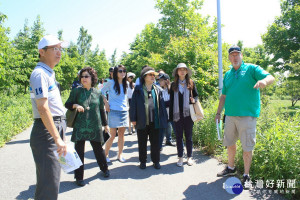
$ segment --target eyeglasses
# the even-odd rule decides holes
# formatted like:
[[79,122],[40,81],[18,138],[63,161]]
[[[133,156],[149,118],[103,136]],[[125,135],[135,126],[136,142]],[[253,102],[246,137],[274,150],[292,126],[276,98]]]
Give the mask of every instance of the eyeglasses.
[[133,77],[129,77],[127,78],[133,79]]
[[147,74],[147,75],[155,77],[155,74]]
[[88,78],[92,76],[90,76],[81,76],[81,78]]
[[58,51],[62,52],[63,50],[63,48],[59,47],[61,48],[55,47],[46,47],[42,49],[45,49],[43,50],[49,49],[53,49],[56,53]]
[[123,73],[121,72],[126,73],[126,70],[118,70],[119,73]]

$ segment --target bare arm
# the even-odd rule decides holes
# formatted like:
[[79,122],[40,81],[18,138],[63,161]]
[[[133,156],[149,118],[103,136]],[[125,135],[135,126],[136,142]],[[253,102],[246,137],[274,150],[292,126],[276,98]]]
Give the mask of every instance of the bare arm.
[[220,122],[221,114],[222,111],[225,103],[226,95],[221,95],[219,102],[219,104],[215,119],[215,122],[217,119],[219,123]]
[[110,112],[110,107],[106,98],[105,95],[102,95],[104,104],[105,106],[106,111],[109,112]]
[[268,75],[267,77],[261,80],[257,81],[257,82],[254,86],[254,88],[258,89],[259,88],[264,88],[269,85],[273,83],[275,79],[272,75]]
[[48,106],[48,99],[46,98],[42,98],[36,100],[38,111],[45,126],[48,131],[53,138],[57,147],[57,151],[60,157],[63,154],[65,157],[67,150],[66,144],[63,141],[58,132],[58,131],[55,126],[50,110]]

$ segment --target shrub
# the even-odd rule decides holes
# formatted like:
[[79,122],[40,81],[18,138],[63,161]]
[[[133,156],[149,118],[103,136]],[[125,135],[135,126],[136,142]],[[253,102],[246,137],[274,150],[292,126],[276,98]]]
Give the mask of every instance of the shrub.
[[[258,118],[257,127],[256,145],[254,151],[250,173],[253,180],[275,180],[275,186],[277,180],[285,180],[285,188],[288,179],[296,179],[296,187],[300,177],[300,161],[299,157],[300,153],[300,127],[299,123],[300,119],[300,114],[297,113],[291,117],[288,113],[284,113],[280,108],[275,108],[272,104],[262,106],[261,116]],[[227,149],[221,146],[221,142],[217,141],[216,127],[214,120],[218,104],[218,101],[209,100],[209,101],[205,103],[205,112],[206,118],[194,126],[194,139],[195,143],[203,147],[204,151],[209,154],[213,154],[224,162],[227,163]],[[237,151],[235,163],[240,173],[243,173],[244,168],[242,147],[239,141],[237,143]],[[300,194],[300,190],[299,187],[296,191],[296,196]]]
[[[0,147],[2,147],[6,142],[10,141],[13,137],[27,128],[33,123],[33,118],[31,100],[29,94],[25,94],[11,95],[7,96],[2,94],[0,96],[0,111],[1,109],[0,118]],[[69,96],[70,91],[62,91],[62,101],[65,102]]]
[[1,111],[0,116],[0,147],[1,147],[14,136],[16,135],[26,128],[28,128],[32,123],[32,111],[31,102],[29,94],[23,95],[25,94],[21,94],[19,95],[9,95],[11,96],[0,95],[0,107]]

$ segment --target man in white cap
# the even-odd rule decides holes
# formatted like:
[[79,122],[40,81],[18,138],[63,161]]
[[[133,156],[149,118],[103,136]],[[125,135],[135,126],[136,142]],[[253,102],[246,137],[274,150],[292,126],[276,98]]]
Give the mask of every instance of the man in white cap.
[[240,139],[243,149],[244,171],[242,182],[244,189],[248,189],[251,183],[249,174],[252,158],[252,154],[256,141],[256,120],[260,113],[260,88],[264,88],[274,82],[274,77],[257,65],[245,63],[242,60],[242,55],[240,47],[234,45],[228,49],[229,59],[232,65],[230,70],[226,72],[223,81],[223,87],[215,120],[220,121],[220,116],[223,108],[225,105],[225,113],[226,117],[225,122],[223,145],[227,146],[228,156],[228,166],[221,172],[216,175],[220,177],[236,175],[236,169],[234,166],[234,159],[236,152],[236,141]]
[[30,92],[34,118],[34,122],[30,139],[30,143],[36,167],[37,181],[35,195],[35,200],[57,199],[59,190],[60,178],[61,169],[59,163],[54,154],[53,151],[57,151],[60,156],[65,155],[67,150],[65,142],[63,140],[66,128],[65,115],[65,110],[63,106],[59,90],[55,78],[54,68],[59,62],[61,58],[61,49],[68,44],[57,39],[55,36],[47,35],[41,39],[38,45],[40,61],[32,72],[30,79]]

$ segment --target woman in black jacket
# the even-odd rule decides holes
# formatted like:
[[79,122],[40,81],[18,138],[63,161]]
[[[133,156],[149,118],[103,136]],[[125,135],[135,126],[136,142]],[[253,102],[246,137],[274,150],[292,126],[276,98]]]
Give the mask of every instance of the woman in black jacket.
[[173,75],[175,78],[174,82],[171,84],[170,99],[170,107],[169,114],[170,120],[173,120],[176,131],[175,130],[176,136],[177,147],[178,159],[177,166],[183,166],[183,131],[185,134],[187,153],[187,163],[189,166],[193,165],[192,154],[193,143],[192,140],[192,132],[194,123],[192,120],[190,115],[189,104],[195,103],[198,97],[197,89],[194,83],[190,78],[192,74],[191,70],[183,63],[179,63],[173,71]]
[[159,133],[159,128],[167,128],[167,113],[163,98],[161,89],[154,84],[157,73],[152,67],[147,66],[142,70],[140,80],[141,80],[141,84],[135,87],[130,106],[130,119],[133,125],[135,125],[137,130],[138,144],[139,152],[140,168],[145,170],[147,159],[147,140],[149,134],[149,138],[151,146],[151,159],[154,164],[155,169],[161,169],[160,162]]

